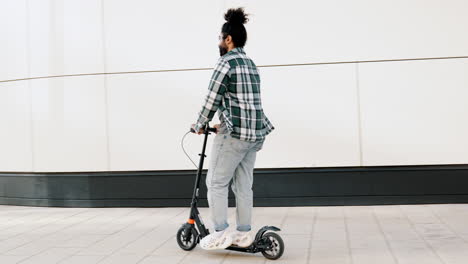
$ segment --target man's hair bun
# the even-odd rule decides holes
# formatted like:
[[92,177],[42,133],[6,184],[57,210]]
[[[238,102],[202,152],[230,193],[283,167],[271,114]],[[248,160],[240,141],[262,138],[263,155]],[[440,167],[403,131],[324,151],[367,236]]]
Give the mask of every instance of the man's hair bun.
[[239,8],[235,9],[231,8],[225,13],[224,17],[227,22],[231,24],[244,24],[248,21],[247,14],[244,13],[244,9],[243,8]]

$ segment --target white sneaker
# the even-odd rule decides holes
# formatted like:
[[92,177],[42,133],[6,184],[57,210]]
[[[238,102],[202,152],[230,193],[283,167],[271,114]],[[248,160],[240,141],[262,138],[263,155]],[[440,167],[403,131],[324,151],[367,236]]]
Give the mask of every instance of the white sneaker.
[[228,247],[232,244],[232,237],[228,231],[224,230],[222,231],[212,233],[205,237],[200,241],[200,245],[202,249],[209,250],[220,249],[224,249]]
[[254,240],[254,236],[252,233],[252,231],[238,231],[236,230],[232,235],[232,244],[233,246],[242,247],[248,247],[252,244]]

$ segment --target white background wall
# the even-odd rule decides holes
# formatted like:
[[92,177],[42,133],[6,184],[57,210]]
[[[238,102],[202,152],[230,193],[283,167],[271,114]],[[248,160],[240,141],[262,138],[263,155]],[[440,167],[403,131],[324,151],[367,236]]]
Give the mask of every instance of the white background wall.
[[[257,158],[256,168],[444,164],[468,163],[468,34],[468,2],[459,0],[389,1],[356,0],[226,1],[76,0],[0,0],[0,171],[37,171],[175,170],[194,168],[181,149],[181,139],[195,120],[203,102],[212,68],[218,57],[217,40],[226,8],[243,6],[251,16],[246,26],[249,36],[245,50],[260,67],[264,110],[276,129],[268,138]],[[197,160],[202,144],[202,136],[188,134],[184,144],[192,159]]]

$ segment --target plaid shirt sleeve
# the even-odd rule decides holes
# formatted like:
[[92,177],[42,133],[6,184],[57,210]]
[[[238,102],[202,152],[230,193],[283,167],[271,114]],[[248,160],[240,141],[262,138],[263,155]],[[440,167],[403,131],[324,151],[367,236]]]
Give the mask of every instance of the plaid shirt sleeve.
[[229,82],[229,75],[230,65],[225,59],[221,57],[215,66],[214,71],[211,78],[208,89],[208,93],[206,96],[204,104],[198,114],[198,118],[195,124],[194,130],[198,133],[204,127],[207,122],[211,121],[214,115],[221,104],[222,103],[222,99],[227,89]]

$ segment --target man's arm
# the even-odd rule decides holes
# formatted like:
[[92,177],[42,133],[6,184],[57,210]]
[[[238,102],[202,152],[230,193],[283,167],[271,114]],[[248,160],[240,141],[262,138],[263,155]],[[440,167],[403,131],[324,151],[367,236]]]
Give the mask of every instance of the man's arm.
[[230,67],[228,62],[221,57],[216,65],[210,81],[208,89],[208,93],[205,99],[205,102],[198,114],[198,119],[194,127],[195,133],[199,133],[206,123],[212,120],[213,117],[221,103],[224,95],[227,90],[227,86],[229,82],[229,74],[228,74]]

